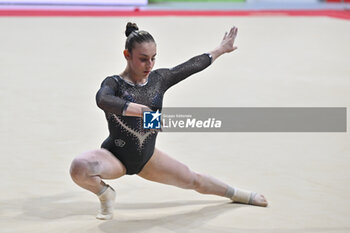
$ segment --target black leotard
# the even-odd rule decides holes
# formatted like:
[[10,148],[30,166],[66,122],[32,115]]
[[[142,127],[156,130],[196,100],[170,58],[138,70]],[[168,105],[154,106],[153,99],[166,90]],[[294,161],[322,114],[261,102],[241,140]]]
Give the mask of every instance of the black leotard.
[[123,112],[126,108],[129,102],[141,104],[148,106],[153,110],[159,109],[161,111],[164,93],[169,88],[189,76],[204,69],[211,64],[211,57],[207,54],[203,54],[192,58],[186,62],[171,69],[158,69],[151,72],[148,77],[147,82],[141,85],[131,83],[116,75],[107,77],[102,83],[101,87],[96,96],[97,105],[105,112],[106,117],[110,134],[108,138],[102,143],[101,147],[107,149],[119,159],[125,166],[128,174],[138,174],[151,157],[154,151],[157,134],[157,132],[144,129],[141,117],[123,116]]

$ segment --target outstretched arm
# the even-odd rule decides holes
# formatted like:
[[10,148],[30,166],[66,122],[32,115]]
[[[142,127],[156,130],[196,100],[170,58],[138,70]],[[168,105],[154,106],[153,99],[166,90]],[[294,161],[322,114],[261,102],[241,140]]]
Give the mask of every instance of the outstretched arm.
[[229,53],[237,49],[237,46],[234,46],[234,42],[237,35],[238,29],[237,27],[232,27],[229,32],[229,33],[226,32],[223,39],[218,47],[211,51],[210,53],[212,57],[212,62],[218,58],[220,56],[226,53]]
[[191,75],[200,71],[207,67],[222,54],[229,53],[237,49],[234,45],[234,41],[237,35],[237,31],[238,31],[236,27],[232,27],[228,33],[226,32],[223,39],[218,47],[217,47],[209,53],[204,54],[196,56],[185,62],[171,69],[159,69],[158,72],[162,75],[164,79],[165,89],[167,89],[179,82],[183,80]]

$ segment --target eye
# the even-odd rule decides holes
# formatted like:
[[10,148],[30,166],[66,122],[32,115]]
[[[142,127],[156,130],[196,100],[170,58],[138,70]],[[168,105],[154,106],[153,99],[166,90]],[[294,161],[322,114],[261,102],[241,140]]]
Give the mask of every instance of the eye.
[[154,57],[150,60],[155,61],[157,59]]

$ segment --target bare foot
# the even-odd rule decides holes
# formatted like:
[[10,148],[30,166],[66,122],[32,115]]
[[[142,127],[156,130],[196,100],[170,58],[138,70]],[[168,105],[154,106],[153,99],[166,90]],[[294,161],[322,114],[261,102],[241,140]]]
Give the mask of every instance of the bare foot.
[[253,197],[253,201],[252,199],[251,204],[254,205],[264,207],[268,206],[268,203],[265,197],[263,196],[265,195],[259,194],[258,193]]

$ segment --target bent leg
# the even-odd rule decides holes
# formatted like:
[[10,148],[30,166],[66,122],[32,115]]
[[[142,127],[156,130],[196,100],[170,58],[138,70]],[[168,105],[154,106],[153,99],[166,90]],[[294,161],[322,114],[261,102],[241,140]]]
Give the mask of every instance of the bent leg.
[[[211,194],[229,198],[232,200],[234,200],[237,194],[246,196],[248,194],[239,189],[235,189],[224,183],[212,177],[202,174],[191,171],[187,166],[176,160],[170,157],[166,154],[157,149],[156,148],[153,156],[138,175],[145,179],[165,184],[173,185],[182,188],[187,189],[191,189],[195,190],[200,193],[205,194]],[[257,193],[253,198],[253,200],[249,200],[250,204],[262,206],[267,206],[267,202],[263,195]]]
[[108,151],[104,149],[99,149],[95,150],[89,151],[83,153],[75,158],[72,162],[70,169],[70,173],[72,178],[74,182],[83,188],[88,190],[98,195],[103,192],[106,186],[102,179],[115,179],[125,175],[126,171],[124,166],[113,154]]
[[112,154],[108,151],[104,149],[98,149],[96,150],[88,151],[76,157],[71,164],[70,173],[73,180],[76,183],[80,186],[96,194],[100,201],[100,210],[96,217],[97,218],[103,220],[108,220],[113,218],[113,206],[116,196],[116,194],[113,188],[103,182],[102,179],[115,179],[125,175],[126,171],[124,165]]

